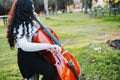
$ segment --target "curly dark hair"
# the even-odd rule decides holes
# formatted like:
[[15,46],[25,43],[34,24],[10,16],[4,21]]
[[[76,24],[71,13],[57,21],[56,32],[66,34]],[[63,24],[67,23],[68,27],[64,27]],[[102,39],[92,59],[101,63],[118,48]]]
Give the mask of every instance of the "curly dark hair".
[[21,24],[26,26],[28,29],[28,24],[30,23],[33,27],[33,21],[32,23],[33,17],[32,19],[33,15],[33,9],[34,11],[33,5],[33,1],[31,0],[15,0],[9,13],[8,21],[7,28],[7,36],[8,42],[10,46],[10,47],[12,50],[15,46],[15,40],[13,32],[13,31],[15,27],[18,31],[19,25],[21,25]]

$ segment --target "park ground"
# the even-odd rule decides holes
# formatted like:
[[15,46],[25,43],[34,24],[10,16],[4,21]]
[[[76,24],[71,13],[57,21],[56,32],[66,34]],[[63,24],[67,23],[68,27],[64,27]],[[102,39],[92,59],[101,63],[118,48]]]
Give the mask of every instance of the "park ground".
[[[119,50],[112,49],[109,45],[106,44],[106,41],[110,39],[112,40],[116,39],[120,39],[120,15],[115,16],[95,17],[91,17],[87,14],[85,14],[81,12],[75,12],[71,13],[64,13],[56,15],[52,15],[51,14],[50,19],[45,19],[45,17],[44,16],[40,16],[41,21],[42,21],[45,26],[50,28],[55,31],[58,36],[61,43],[64,44],[64,42],[69,41],[65,44],[64,48],[70,52],[78,61],[80,65],[81,69],[81,80],[85,79],[88,80],[119,80],[120,74],[120,69],[119,64],[120,66],[120,61],[119,56],[120,58],[120,54]],[[17,52],[16,47],[13,51],[9,49],[9,48],[6,37],[6,25],[3,24],[2,20],[0,20],[0,80],[21,80],[22,78],[17,65],[17,60],[16,55],[17,57]]]

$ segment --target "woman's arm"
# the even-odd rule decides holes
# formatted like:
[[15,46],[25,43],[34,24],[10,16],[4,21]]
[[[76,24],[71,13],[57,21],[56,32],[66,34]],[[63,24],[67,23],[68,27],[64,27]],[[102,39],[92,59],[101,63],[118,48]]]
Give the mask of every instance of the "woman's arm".
[[25,38],[27,37],[24,37],[19,39],[18,38],[17,43],[19,47],[20,48],[25,51],[32,52],[36,51],[45,50],[45,49],[49,50],[53,48],[56,48],[58,50],[56,51],[61,51],[61,48],[60,47],[56,45],[52,45],[48,43],[36,43],[30,42]]

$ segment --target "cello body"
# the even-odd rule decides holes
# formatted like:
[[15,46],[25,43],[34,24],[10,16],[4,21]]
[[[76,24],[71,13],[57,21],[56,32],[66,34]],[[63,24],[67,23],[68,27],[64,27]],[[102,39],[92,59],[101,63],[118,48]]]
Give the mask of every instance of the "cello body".
[[[80,74],[81,74],[80,69],[79,63],[77,61],[69,52],[62,47],[61,46],[62,50],[60,54],[59,54],[55,52],[45,50],[41,51],[40,50],[40,55],[43,55],[47,61],[51,64],[56,67],[57,72],[56,77],[55,75],[56,80],[79,80]],[[55,44],[55,43],[48,35],[43,28],[40,27],[38,31],[33,37],[32,41],[38,43],[46,43]],[[59,40],[56,34],[53,30],[49,29],[48,29],[53,36],[59,41]]]

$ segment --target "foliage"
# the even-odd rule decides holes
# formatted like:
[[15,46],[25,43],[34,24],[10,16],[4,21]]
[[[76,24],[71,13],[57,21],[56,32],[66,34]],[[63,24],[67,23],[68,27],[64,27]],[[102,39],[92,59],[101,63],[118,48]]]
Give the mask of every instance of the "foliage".
[[[79,62],[81,67],[81,80],[85,80],[83,79],[90,80],[119,80],[120,74],[120,66],[119,68],[120,62],[120,52],[117,50],[115,50],[108,46],[105,42],[108,39],[113,39],[110,35],[106,35],[112,32],[120,31],[120,28],[117,26],[120,26],[119,22],[117,21],[105,20],[108,18],[91,18],[87,15],[79,12],[75,13],[67,13],[55,15],[51,15],[51,18],[46,20],[44,17],[45,16],[40,16],[41,21],[45,24],[45,26],[52,28],[57,34],[61,42],[62,43],[63,43],[68,39],[70,40],[65,44],[64,48],[69,51],[72,55],[76,57],[76,58]],[[0,19],[0,80],[20,80],[23,78],[22,77],[18,68],[17,61],[17,52],[16,48],[12,52],[9,48],[6,37],[6,27]],[[115,17],[110,17],[112,20],[112,18],[115,19]]]
[[0,4],[2,7],[9,8],[10,9],[12,4],[14,0],[0,0]]
[[[49,7],[49,9],[55,10],[57,7],[57,10],[62,10],[66,9],[67,5],[69,5],[73,4],[73,0],[64,0],[66,1],[62,0],[48,0],[49,5],[48,3]],[[14,0],[0,0],[0,12],[1,10],[0,15],[3,15],[8,14],[9,11],[12,5]],[[44,0],[33,0],[35,8],[35,10],[37,13],[41,13],[39,12],[44,11]]]

